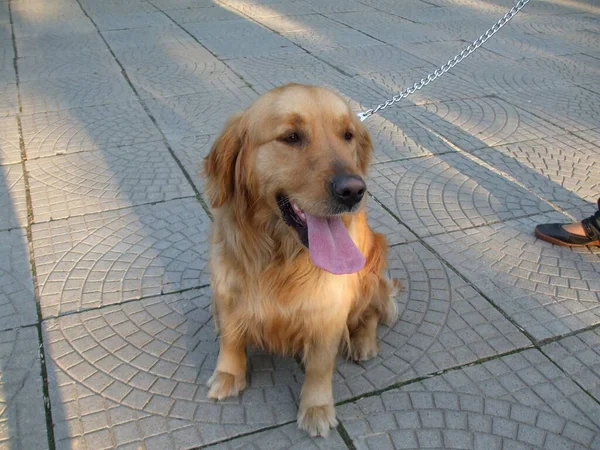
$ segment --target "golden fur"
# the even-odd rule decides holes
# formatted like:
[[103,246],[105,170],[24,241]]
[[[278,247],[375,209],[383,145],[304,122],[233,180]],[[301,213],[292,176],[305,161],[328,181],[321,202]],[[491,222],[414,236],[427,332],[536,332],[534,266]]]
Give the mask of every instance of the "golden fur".
[[[211,238],[210,266],[215,320],[221,335],[219,356],[216,369],[210,381],[209,397],[219,399],[237,395],[246,385],[246,346],[254,346],[284,355],[302,354],[306,372],[298,415],[299,426],[313,435],[325,435],[336,423],[332,392],[332,373],[340,345],[345,344],[349,356],[356,360],[370,359],[378,352],[376,328],[380,321],[389,322],[396,316],[396,306],[392,297],[398,285],[384,276],[387,260],[387,241],[383,235],[374,232],[368,227],[363,200],[358,211],[341,216],[351,237],[367,261],[363,269],[351,275],[334,275],[313,265],[307,249],[302,245],[295,230],[284,223],[276,201],[277,193],[283,191],[303,209],[315,215],[327,216],[326,206],[330,193],[326,187],[335,167],[341,167],[365,178],[373,146],[368,132],[339,96],[323,88],[293,84],[274,89],[257,99],[246,111],[231,118],[205,159],[206,191],[214,217]],[[292,132],[300,132],[306,139],[301,146],[291,146],[280,139]],[[352,140],[344,139],[345,133],[351,133]]]

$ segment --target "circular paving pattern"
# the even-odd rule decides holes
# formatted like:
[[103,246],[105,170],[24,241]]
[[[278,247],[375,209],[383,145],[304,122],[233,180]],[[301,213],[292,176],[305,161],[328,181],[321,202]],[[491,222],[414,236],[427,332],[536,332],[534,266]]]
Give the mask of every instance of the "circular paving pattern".
[[442,233],[452,230],[462,229],[548,210],[552,208],[533,195],[490,170],[459,154],[449,153],[444,155],[386,163],[372,166],[370,171],[369,182],[371,193],[397,216],[410,229],[419,236]]
[[335,397],[337,401],[389,386],[395,382],[428,374],[526,344],[527,340],[487,302],[420,244],[416,243],[394,247],[390,251],[390,276],[400,280],[405,290],[396,298],[399,312],[398,320],[390,327],[380,326],[378,334],[381,352],[373,359],[359,364],[338,357],[334,386]]
[[28,159],[38,158],[44,156],[89,150],[96,150],[124,146],[161,140],[161,136],[145,113],[139,104],[118,104],[114,105],[80,108],[75,110],[40,113],[21,117],[24,140]]
[[491,298],[494,302],[537,339],[542,339],[571,332],[595,324],[600,316],[600,257],[595,250],[579,249],[574,250],[553,246],[537,239],[532,232],[538,223],[561,223],[569,220],[557,212],[528,219],[520,219],[477,229],[467,233],[454,233],[426,239],[438,253]]
[[206,267],[209,219],[195,198],[89,215],[35,225],[33,229],[33,240],[42,309],[44,317],[116,303],[145,296],[171,292],[208,283]]
[[[210,311],[211,295],[207,288],[165,295],[44,321],[44,330],[52,372],[62,385],[51,387],[57,396],[73,382],[86,388],[106,401],[111,401],[133,410],[164,417],[198,427],[199,433],[210,433],[211,427],[216,427],[215,438],[228,437],[227,427],[234,428],[238,433],[295,419],[302,372],[292,357],[282,360],[266,355],[255,353],[249,353],[248,386],[240,397],[218,402],[208,399],[206,383],[214,369],[218,352],[218,340]],[[71,381],[65,382],[66,373]]]
[[594,426],[583,426],[575,421],[558,416],[554,413],[502,400],[473,395],[448,392],[394,392],[383,394],[384,411],[365,411],[364,420],[347,420],[345,427],[359,448],[387,448],[502,449],[516,448],[525,449],[600,449],[600,434]]

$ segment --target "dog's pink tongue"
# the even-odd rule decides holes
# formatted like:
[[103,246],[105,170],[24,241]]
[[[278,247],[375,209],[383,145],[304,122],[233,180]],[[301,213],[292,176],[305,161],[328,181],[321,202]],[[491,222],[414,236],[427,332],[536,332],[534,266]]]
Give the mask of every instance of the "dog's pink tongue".
[[312,260],[315,265],[325,270],[334,274],[350,274],[358,271],[365,265],[365,258],[354,244],[349,234],[340,217],[335,216],[327,218],[313,216],[305,212],[308,228],[309,253]]

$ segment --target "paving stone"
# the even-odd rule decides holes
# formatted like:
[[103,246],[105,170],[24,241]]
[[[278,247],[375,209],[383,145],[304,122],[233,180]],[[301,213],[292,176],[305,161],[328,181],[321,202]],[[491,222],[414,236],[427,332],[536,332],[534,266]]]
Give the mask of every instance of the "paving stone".
[[[204,289],[161,296],[88,311],[45,321],[43,327],[46,348],[51,402],[63,405],[68,414],[54,413],[56,448],[73,448],[94,438],[99,429],[105,436],[104,445],[116,446],[128,443],[139,448],[188,448],[206,444],[295,419],[302,374],[294,359],[278,359],[264,354],[252,353],[249,357],[248,386],[240,397],[217,402],[208,399],[206,383],[215,367],[218,350],[217,335],[210,312],[210,292]],[[290,430],[287,434],[289,440],[306,437],[294,432]]]
[[239,14],[236,13],[217,5],[218,6],[192,8],[169,10],[167,12],[168,16],[177,23],[183,25],[183,24],[207,22],[226,20],[235,20],[240,18]]
[[[313,11],[308,11],[304,10],[304,12],[299,12],[288,15],[270,15],[259,18],[260,23],[268,29],[277,33],[293,33],[303,31],[320,31],[330,29],[334,29],[337,31],[349,30],[347,26],[338,23],[324,16]],[[267,3],[264,7],[270,6]]]
[[391,14],[380,11],[375,11],[371,12],[356,12],[329,14],[326,16],[351,28],[371,37],[389,44],[395,44],[426,42],[432,42],[447,39],[447,35],[440,33],[432,27],[421,25],[402,18],[395,14]]
[[[285,37],[311,53],[317,53],[321,51],[333,50],[338,47],[358,47],[376,45],[380,45],[381,41],[372,38],[361,32],[338,23],[334,20],[330,20],[327,27],[317,29],[306,29],[298,31],[288,32],[282,33]],[[356,14],[365,14],[363,13],[353,13]]]
[[135,101],[134,93],[120,72],[104,72],[102,73],[94,73],[80,74],[75,77],[64,77],[43,79],[26,82],[20,84],[21,101],[23,113],[28,114],[77,108],[129,101]]
[[13,14],[13,27],[16,39],[19,40],[24,37],[32,37],[39,38],[45,36],[83,34],[94,34],[96,30],[92,22],[79,9],[78,13],[74,11],[61,16],[47,17],[48,12],[45,12],[40,15],[29,15],[25,16],[17,14]]
[[179,65],[208,64],[216,59],[211,53],[196,42],[191,40],[177,42],[173,41],[159,42],[152,44],[146,43],[130,47],[119,47],[114,49],[114,53],[119,61],[125,68],[128,72],[136,68],[140,67],[144,68],[153,67],[175,66]]
[[128,300],[200,286],[208,282],[206,267],[209,218],[195,199],[186,199],[80,216],[34,225],[32,231],[42,314],[46,317],[122,302]]
[[157,9],[151,3],[143,0],[105,0],[101,2],[98,2],[94,0],[81,0],[82,7],[87,13],[92,15],[103,14],[124,14],[147,13],[157,12]]
[[197,24],[189,24],[184,27],[207,48],[221,59],[227,59],[244,57],[261,56],[273,54],[297,53],[302,51],[294,43],[283,37],[273,33],[269,30],[245,19],[223,21],[207,22]]
[[236,91],[247,86],[246,83],[221,62],[216,59],[206,61],[175,63],[163,66],[152,66],[138,67],[128,70],[128,76],[141,98],[151,98],[166,97],[215,91],[227,90]]
[[162,10],[168,11],[169,13],[173,10],[188,9],[194,8],[209,7],[213,6],[216,3],[212,0],[152,0],[153,5]]
[[597,127],[598,123],[596,119],[600,110],[600,95],[585,89],[575,87],[554,89],[552,93],[540,92],[513,94],[502,94],[503,98],[516,106],[568,131],[578,131]]
[[537,350],[529,350],[451,372],[338,407],[338,416],[357,449],[390,448],[474,448],[480,449],[539,448],[549,449],[560,448],[583,449],[600,448],[599,406],[549,360]]
[[412,22],[421,23],[434,23],[465,19],[469,19],[475,22],[492,24],[505,13],[505,9],[491,3],[487,3],[484,8],[475,9],[467,5],[462,5],[444,6],[436,8],[432,8],[430,3],[415,7],[411,6],[404,8],[397,8],[397,15]]
[[18,112],[17,89],[15,82],[5,83],[0,80],[0,118],[16,114]]
[[[420,90],[410,95],[410,99],[404,101],[406,105],[423,105],[428,103],[484,97],[490,95],[484,90],[471,84],[463,79],[450,74],[445,77],[443,84],[434,83],[429,85],[425,90]],[[391,93],[401,93],[405,88],[411,87],[422,79],[426,79],[428,73],[433,72],[433,69],[419,68],[421,69],[411,69],[405,70],[400,73],[394,71],[386,73],[374,71],[370,73],[361,75],[361,77],[370,81],[387,91]]]
[[500,223],[471,230],[445,234],[425,239],[439,254],[537,340],[541,340],[579,330],[598,323],[600,290],[599,280],[600,266],[600,252],[593,249],[571,249],[555,246],[536,239],[533,232],[538,223],[563,223],[571,221],[557,212]]
[[248,16],[260,22],[262,18],[286,16],[292,15],[310,14],[315,12],[311,6],[305,2],[298,2],[283,0],[278,0],[277,2],[259,3],[243,0],[221,0],[220,4],[232,9],[243,17]]
[[[398,47],[405,51],[433,64],[437,68],[458,54],[468,46],[467,42],[460,40],[446,40],[442,42],[431,42],[404,44],[399,44]],[[455,73],[455,71],[463,65],[467,65],[466,72],[475,66],[483,65],[492,61],[498,62],[506,59],[484,47],[480,47],[476,52],[471,54],[465,62],[460,64],[457,69],[452,69],[450,73]],[[434,8],[436,10],[442,8]]]
[[545,211],[550,211],[551,207],[525,190],[498,175],[494,171],[479,165],[462,155],[454,153],[442,155],[373,165],[370,170],[369,182],[371,194],[396,215],[412,231],[420,236],[424,236],[472,227]]
[[86,53],[91,52],[95,53],[106,50],[106,45],[99,35],[95,32],[65,34],[51,34],[27,36],[23,36],[17,40],[17,49],[19,57],[44,55],[62,53],[71,53],[73,57],[78,53]]
[[21,161],[21,154],[19,144],[19,134],[17,118],[13,115],[8,117],[0,117],[0,165],[11,164],[16,163]]
[[373,162],[377,164],[393,161],[455,151],[454,149],[429,131],[403,109],[398,109],[385,118],[380,115],[371,116],[365,123],[372,137],[374,150]]
[[537,195],[564,209],[570,209],[577,205],[581,206],[596,201],[600,192],[600,167],[597,163],[598,146],[571,135],[563,135],[549,138],[496,147],[472,152],[477,157],[516,180]]
[[598,24],[598,18],[593,15],[582,14],[541,16],[525,12],[519,14],[512,19],[510,23],[511,28],[518,30],[523,33],[533,34],[534,33],[541,33],[554,36],[575,31],[592,31]]
[[159,142],[130,146],[104,149],[100,151],[83,152],[28,161],[27,166],[35,223],[155,202],[193,196],[194,192],[165,146]]
[[511,34],[495,36],[489,43],[486,43],[486,49],[512,60],[520,60],[524,58],[529,58],[558,56],[576,54],[582,51],[575,43],[564,43],[570,41],[566,40],[554,39],[546,34],[531,34],[511,33]]
[[320,14],[348,12],[367,11],[372,11],[375,9],[371,6],[369,6],[362,2],[351,0],[329,0],[325,2],[318,0],[304,0],[302,3],[310,6],[310,9]]
[[170,24],[163,26],[156,26],[148,28],[129,29],[110,31],[103,31],[102,35],[112,49],[124,48],[141,46],[160,45],[164,43],[175,45],[179,43],[187,44],[194,41],[186,32],[176,25]]
[[79,76],[81,74],[99,73],[106,77],[106,74],[118,73],[121,70],[107,48],[98,52],[80,53],[75,54],[59,52],[60,53],[49,55],[41,55],[18,58],[17,61],[20,82],[25,82],[49,78],[58,78]]
[[114,147],[132,145],[161,140],[161,135],[138,102],[81,108],[22,116],[21,121],[28,160],[45,156]]
[[420,243],[412,243],[391,248],[389,256],[389,271],[391,276],[399,279],[405,289],[397,299],[399,318],[390,328],[380,325],[379,334],[380,353],[374,359],[358,364],[339,358],[334,379],[334,390],[336,402],[389,386],[399,381],[404,381],[530,345],[530,341],[469,285],[454,273]]
[[565,130],[546,120],[523,109],[518,108],[503,100],[492,97],[480,97],[446,102],[428,103],[412,110],[414,117],[428,127],[462,149],[468,151],[493,146],[566,134]]
[[0,395],[0,447],[10,449],[20,450],[35,449],[49,449],[48,442],[42,385],[38,334],[35,327],[27,327],[6,331],[0,331],[0,369],[2,373],[2,391]]
[[0,166],[0,231],[20,227],[25,227],[27,224],[27,211],[25,185],[22,167],[19,163],[12,165]]
[[298,429],[297,424],[289,424],[275,429],[261,432],[245,437],[238,438],[227,442],[208,447],[209,448],[217,448],[225,450],[236,450],[240,449],[249,450],[286,450],[290,449],[299,450],[303,449],[312,450],[347,449],[346,445],[336,429],[332,429],[326,439],[320,438],[311,438],[304,432]]
[[389,45],[374,45],[363,47],[339,47],[335,49],[316,52],[314,54],[322,60],[332,64],[349,75],[367,74],[374,71],[395,71],[402,73],[410,69],[421,68],[419,72],[423,74],[427,70],[434,67],[429,62],[423,59],[425,55],[417,56]]
[[16,328],[38,322],[33,290],[33,282],[30,267],[28,245],[25,230],[21,229],[14,229],[9,231],[0,231],[0,251],[2,255],[0,262],[0,330]]
[[247,108],[257,95],[248,88],[234,90],[227,90],[147,100],[146,103],[160,128],[167,138],[174,139],[180,139],[184,137],[207,134],[212,134],[220,132],[226,121],[232,115]]
[[584,389],[592,395],[598,400],[600,400],[600,330],[594,329],[577,334],[548,344],[542,347],[543,352],[556,364]]
[[141,28],[159,26],[168,26],[172,24],[168,17],[161,12],[141,12],[143,13],[119,14],[112,13],[110,14],[95,14],[92,18],[94,22],[101,31],[106,31]]

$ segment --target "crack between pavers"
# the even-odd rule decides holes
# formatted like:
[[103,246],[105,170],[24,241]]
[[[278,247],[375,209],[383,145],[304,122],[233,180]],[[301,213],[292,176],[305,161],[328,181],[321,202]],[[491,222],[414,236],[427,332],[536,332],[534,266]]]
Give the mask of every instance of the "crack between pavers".
[[179,159],[176,155],[166,137],[155,118],[141,97],[129,77],[125,68],[116,55],[106,40],[97,24],[89,15],[79,0],[75,0],[85,16],[92,24],[95,28],[98,34],[106,46],[109,52],[121,70],[121,73],[132,90],[139,103],[162,137],[162,141],[165,146],[188,182],[194,192],[197,199],[206,213],[212,221],[212,215],[209,208],[202,195],[195,185],[191,177]]
[[25,227],[29,253],[29,260],[32,273],[33,291],[38,321],[35,325],[37,330],[39,346],[40,368],[40,375],[42,379],[42,391],[47,432],[47,441],[49,450],[55,450],[55,440],[50,397],[49,393],[48,374],[46,363],[43,335],[41,327],[42,315],[36,265],[34,255],[32,231],[32,226],[34,219],[31,195],[29,181],[29,176],[26,167],[27,156],[21,120],[22,108],[22,100],[20,90],[20,81],[17,61],[18,57],[12,10],[12,0],[8,1],[9,18],[11,30],[11,36],[14,54],[13,65],[17,94],[18,111],[16,115],[17,126],[19,138],[19,145],[25,192],[27,212],[27,226]]
[[352,439],[346,429],[342,423],[343,422],[339,422],[337,427],[336,429],[338,433],[344,442],[348,450],[356,450],[356,447],[353,442]]
[[[288,41],[294,46],[300,49],[314,58],[340,73],[351,78],[355,78],[352,76],[331,63],[319,57],[306,48],[290,39],[282,33],[272,28],[233,6],[225,5],[218,3],[221,8],[232,11],[240,16],[281,37]],[[249,84],[244,78],[230,67],[231,70],[246,83]],[[307,14],[308,15],[323,15],[319,13]],[[206,49],[195,37],[193,38],[198,42]],[[225,60],[221,60],[225,65]],[[230,59],[239,59],[237,58],[227,58]]]
[[293,423],[296,423],[296,419],[279,424],[258,429],[250,432],[244,433],[231,437],[220,440],[207,444],[195,447],[190,448],[189,450],[201,450],[213,447],[232,441],[242,438],[258,434],[262,432],[269,431],[275,429],[280,428]]
[[106,308],[124,305],[135,302],[139,302],[151,298],[168,295],[185,293],[191,291],[204,289],[211,286],[208,282],[200,285],[167,292],[162,291],[156,294],[142,296],[112,304],[100,305],[96,307],[84,308],[46,316],[41,319],[41,323],[51,320],[87,312],[92,311],[101,310]]
[[[153,6],[172,22],[176,27],[180,29],[194,41],[204,49],[215,58],[222,63],[238,77],[248,88],[252,90],[255,94],[260,95],[260,94],[254,87],[251,83],[246,80],[243,76],[233,69],[230,65],[226,63],[227,58],[219,58],[219,56],[203,44],[201,43],[199,39],[187,30],[184,26],[179,23],[174,19],[165,11],[159,8],[153,4],[151,0],[146,0],[149,4]],[[218,6],[224,9],[228,9],[221,5]]]
[[[87,216],[95,214],[101,214],[110,212],[119,211],[145,206],[152,206],[170,202],[175,201],[188,199],[195,198],[197,199],[197,195],[195,193],[193,194],[168,199],[138,203],[133,205],[121,206],[122,207],[103,209],[98,211],[84,212],[70,215],[65,217],[51,218],[47,220],[42,220],[33,222],[32,225],[48,224],[61,221],[66,220],[73,218]],[[20,228],[19,226],[14,228]]]

